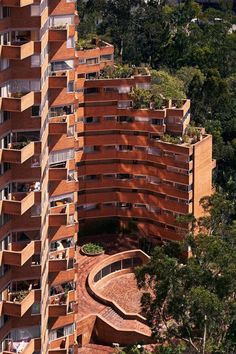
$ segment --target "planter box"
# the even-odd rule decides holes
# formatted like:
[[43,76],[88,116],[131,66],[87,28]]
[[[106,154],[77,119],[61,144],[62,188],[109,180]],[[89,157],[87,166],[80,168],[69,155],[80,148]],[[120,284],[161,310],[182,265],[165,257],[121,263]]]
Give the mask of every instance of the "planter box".
[[84,246],[82,246],[80,250],[82,251],[80,252],[84,255],[91,256],[97,256],[101,255],[105,253],[105,251],[103,250],[97,253],[89,253],[84,250]]

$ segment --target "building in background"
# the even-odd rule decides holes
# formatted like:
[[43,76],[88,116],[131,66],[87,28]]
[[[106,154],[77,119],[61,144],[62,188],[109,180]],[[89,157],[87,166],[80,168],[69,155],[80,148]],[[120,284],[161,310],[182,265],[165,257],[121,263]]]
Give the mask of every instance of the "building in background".
[[200,198],[212,192],[212,137],[199,128],[187,141],[165,141],[166,134],[184,137],[190,118],[190,100],[177,101],[167,101],[158,109],[151,104],[145,109],[135,108],[132,92],[134,88],[149,89],[151,78],[146,68],[134,68],[126,74],[120,73],[114,77],[114,68],[110,72],[106,67],[114,67],[113,46],[97,39],[87,47],[76,49],[78,17],[74,0],[1,0],[0,5],[0,28],[1,42],[0,79],[1,91],[0,132],[1,148],[0,201],[1,213],[0,236],[0,352],[35,353],[77,353],[78,344],[89,342],[92,323],[81,322],[80,309],[77,305],[77,282],[81,275],[78,271],[76,247],[79,224],[82,230],[89,224],[114,218],[124,227],[128,228],[131,222],[139,229],[139,233],[156,242],[162,240],[180,240],[189,227],[176,221],[177,216],[193,213],[197,218],[202,213],[199,203]]

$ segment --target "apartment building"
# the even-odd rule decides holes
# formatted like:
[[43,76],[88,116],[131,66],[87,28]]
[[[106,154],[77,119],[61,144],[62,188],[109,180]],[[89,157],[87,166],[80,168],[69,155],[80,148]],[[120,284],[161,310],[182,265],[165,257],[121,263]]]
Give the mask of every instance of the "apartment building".
[[[212,171],[215,163],[212,159],[212,137],[201,128],[189,128],[190,116],[190,100],[177,101],[173,100],[163,101],[161,107],[155,108],[152,102],[145,108],[137,107],[132,94],[133,89],[149,89],[151,80],[150,74],[146,68],[130,68],[127,73],[127,68],[121,72],[114,69],[97,72],[97,64],[94,64],[94,73],[91,65],[86,67],[92,80],[84,80],[83,100],[79,104],[77,115],[77,127],[78,145],[76,153],[76,158],[78,169],[79,196],[78,203],[78,214],[81,230],[88,225],[99,220],[109,218],[118,218],[126,228],[130,221],[135,222],[139,229],[141,234],[155,241],[160,240],[180,240],[184,237],[189,226],[178,221],[185,215],[192,214],[196,217],[203,215],[199,202],[202,197],[212,193]],[[91,51],[87,51],[87,56],[95,56]],[[81,77],[82,65],[77,68]],[[166,139],[171,136],[175,136],[180,138]]]
[[0,197],[1,215],[0,238],[0,312],[0,352],[34,353],[49,353],[60,347],[61,351],[73,353],[76,336],[75,313],[76,303],[75,245],[77,238],[77,220],[75,204],[77,200],[75,170],[75,142],[74,135],[76,98],[74,90],[75,78],[74,64],[75,58],[74,44],[76,39],[76,27],[78,20],[75,1],[67,0],[0,0],[0,26],[1,46],[0,75],[1,95],[0,128],[1,154]]
[[[199,203],[200,198],[212,192],[212,138],[201,129],[184,141],[190,118],[190,100],[176,101],[166,101],[158,108],[151,102],[147,108],[136,107],[132,92],[134,88],[150,89],[151,75],[145,68],[135,68],[114,77],[114,47],[95,38],[88,47],[75,47],[77,40],[76,27],[79,23],[75,0],[0,0],[0,33],[1,39],[0,82],[1,91],[0,104],[0,158],[0,208],[0,351],[4,353],[75,353],[88,328],[80,323],[80,312],[77,306],[77,287],[76,246],[79,223],[82,227],[100,220],[114,218],[124,225],[135,222],[141,233],[154,240],[180,240],[189,226],[177,222],[177,216],[193,213],[197,218],[202,212]],[[180,137],[178,142],[166,141],[166,133]]]

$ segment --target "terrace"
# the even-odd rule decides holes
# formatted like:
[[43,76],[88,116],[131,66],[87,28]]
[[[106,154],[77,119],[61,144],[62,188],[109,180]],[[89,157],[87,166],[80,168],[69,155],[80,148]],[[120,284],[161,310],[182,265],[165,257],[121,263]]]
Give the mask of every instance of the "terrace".
[[150,76],[150,72],[148,68],[146,67],[138,67],[126,65],[116,65],[112,66],[108,66],[103,68],[100,73],[100,79],[108,79],[131,78],[137,76]]
[[113,47],[110,44],[98,38],[89,38],[85,39],[79,39],[76,44],[76,50],[80,51],[96,49],[96,48]]

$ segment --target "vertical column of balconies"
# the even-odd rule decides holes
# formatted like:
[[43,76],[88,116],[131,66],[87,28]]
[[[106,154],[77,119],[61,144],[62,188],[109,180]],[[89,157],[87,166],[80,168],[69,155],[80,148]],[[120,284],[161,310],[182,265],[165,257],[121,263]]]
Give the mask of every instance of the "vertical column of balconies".
[[49,83],[50,92],[49,107],[49,209],[49,240],[50,244],[49,261],[49,284],[50,288],[49,299],[49,352],[57,349],[64,353],[75,350],[76,332],[75,310],[76,298],[76,276],[75,269],[76,255],[75,250],[77,238],[77,218],[75,205],[77,201],[76,187],[77,175],[75,167],[75,123],[76,119],[75,76],[75,56],[76,26],[78,18],[75,8],[75,2],[69,2],[65,0],[51,0],[49,4],[49,50],[50,60]]
[[[41,14],[33,16],[35,8],[30,7],[34,2],[27,0],[11,1],[2,2],[0,25],[1,31],[1,70],[0,74],[1,96],[1,111],[0,138],[1,142],[0,157],[1,161],[0,194],[1,221],[0,232],[0,267],[1,271],[0,280],[1,311],[0,316],[0,336],[1,350],[8,352],[20,351],[30,353],[40,350],[41,322],[40,310],[42,282],[41,277],[43,260],[40,256],[43,234],[47,235],[47,231],[41,227],[44,214],[40,207],[44,188],[44,163],[42,159],[42,148],[47,140],[47,136],[44,132],[44,127],[47,115],[41,104],[47,90],[43,77],[43,67],[40,63],[42,58],[41,53],[40,40],[42,44],[41,27]],[[36,11],[40,11],[39,5]]]

